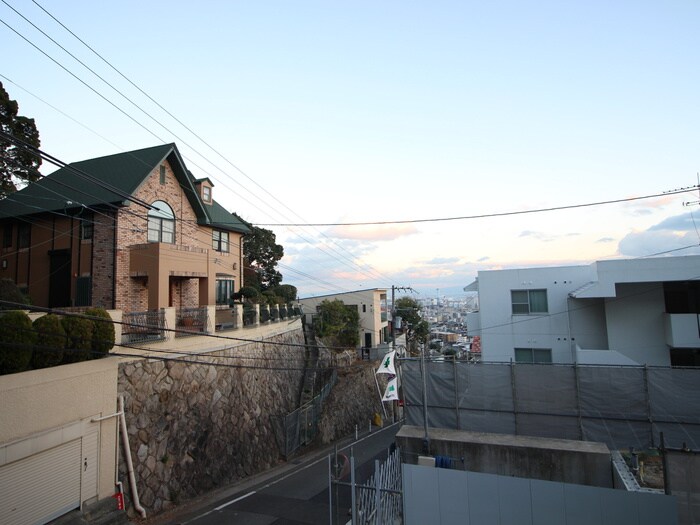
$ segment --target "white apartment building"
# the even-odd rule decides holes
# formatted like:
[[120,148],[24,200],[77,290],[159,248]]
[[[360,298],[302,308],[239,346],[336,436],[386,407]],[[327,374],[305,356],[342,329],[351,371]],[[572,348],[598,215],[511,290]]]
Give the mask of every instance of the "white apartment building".
[[684,256],[600,261],[584,266],[569,266],[480,271],[476,281],[464,289],[478,291],[480,310],[467,315],[468,334],[482,336],[482,361],[498,361],[667,366],[700,366],[700,256]]
[[347,306],[357,307],[359,315],[360,346],[369,348],[374,347],[387,341],[389,335],[388,329],[387,289],[367,289],[363,290],[298,299],[308,323],[316,315],[317,307],[325,300],[331,301],[340,300]]

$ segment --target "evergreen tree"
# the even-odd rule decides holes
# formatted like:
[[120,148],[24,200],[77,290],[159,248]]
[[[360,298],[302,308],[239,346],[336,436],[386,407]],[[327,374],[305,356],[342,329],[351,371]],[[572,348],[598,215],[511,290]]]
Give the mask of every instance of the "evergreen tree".
[[243,250],[245,261],[244,277],[245,285],[255,287],[260,291],[264,291],[279,285],[282,279],[282,275],[277,269],[277,264],[284,254],[284,248],[276,242],[276,235],[270,230],[249,225],[252,232],[244,237]]
[[[0,135],[0,198],[18,190],[17,185],[25,184],[39,179],[41,175],[38,170],[41,164],[41,158],[30,153]],[[0,131],[12,136],[37,148],[40,146],[39,133],[36,127],[34,119],[18,115],[18,103],[11,99],[0,81]]]

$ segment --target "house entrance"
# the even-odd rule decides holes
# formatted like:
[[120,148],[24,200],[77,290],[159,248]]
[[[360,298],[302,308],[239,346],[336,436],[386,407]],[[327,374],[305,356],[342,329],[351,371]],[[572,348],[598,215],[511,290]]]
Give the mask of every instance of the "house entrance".
[[48,305],[50,308],[70,306],[71,296],[71,255],[69,250],[53,250],[48,252],[50,259],[49,288],[49,300]]

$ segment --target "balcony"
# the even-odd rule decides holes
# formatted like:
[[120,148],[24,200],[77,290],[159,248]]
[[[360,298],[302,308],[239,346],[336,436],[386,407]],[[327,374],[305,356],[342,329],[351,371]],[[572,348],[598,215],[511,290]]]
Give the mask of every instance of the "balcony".
[[130,262],[129,269],[131,277],[145,277],[154,278],[160,275],[183,277],[208,277],[208,250],[189,246],[161,243],[147,243],[130,246]]
[[665,337],[667,345],[672,348],[700,348],[700,314],[692,313],[686,313],[682,314],[664,314]]

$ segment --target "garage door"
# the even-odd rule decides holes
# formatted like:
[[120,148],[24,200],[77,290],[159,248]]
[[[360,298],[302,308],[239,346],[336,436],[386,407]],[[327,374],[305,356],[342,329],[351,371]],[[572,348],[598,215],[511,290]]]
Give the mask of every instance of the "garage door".
[[71,510],[80,506],[81,492],[81,439],[76,439],[34,455],[0,467],[0,514],[2,523],[6,525],[43,524]]

